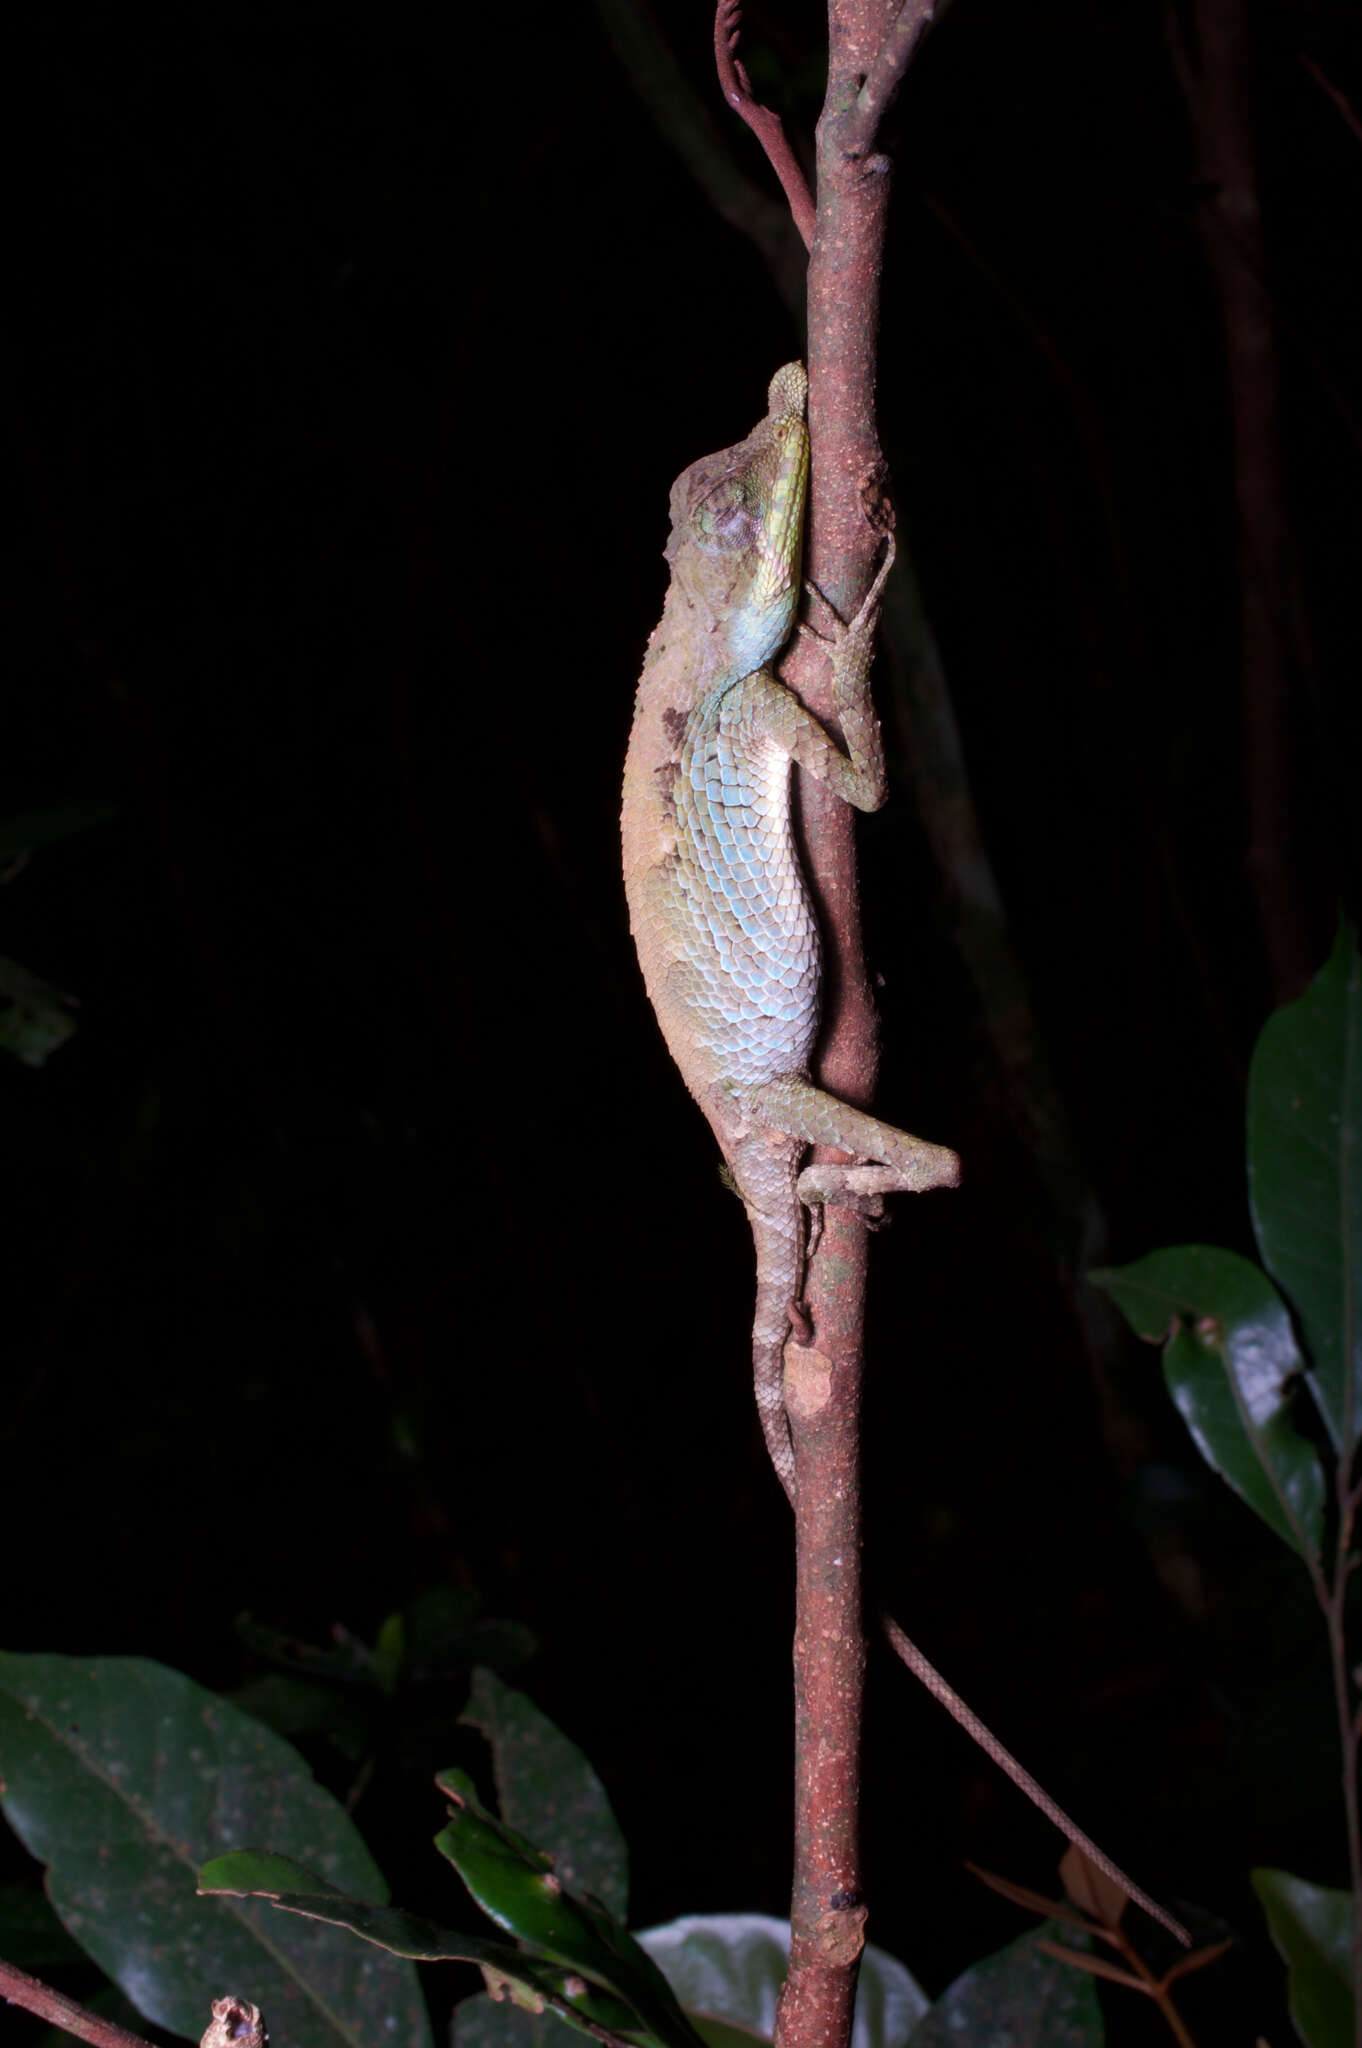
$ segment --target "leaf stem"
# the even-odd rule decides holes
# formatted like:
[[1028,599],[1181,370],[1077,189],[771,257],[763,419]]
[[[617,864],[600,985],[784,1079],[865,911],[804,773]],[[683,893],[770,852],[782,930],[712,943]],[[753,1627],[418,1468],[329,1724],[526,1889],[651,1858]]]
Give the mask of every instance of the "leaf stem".
[[1180,2048],[1196,2048],[1196,2044],[1177,2011],[1167,1980],[1155,1976],[1134,1945],[1119,1928],[1113,1928],[1112,1932],[1119,1951],[1140,1981],[1141,1986],[1156,2004]]
[[1354,1991],[1354,2048],[1362,2048],[1362,1823],[1359,1816],[1358,1727],[1349,1693],[1349,1677],[1345,1625],[1346,1588],[1351,1571],[1351,1548],[1358,1497],[1341,1462],[1338,1471],[1339,1517],[1332,1589],[1317,1585],[1327,1629],[1342,1760],[1342,1783],[1352,1899],[1352,1979]]

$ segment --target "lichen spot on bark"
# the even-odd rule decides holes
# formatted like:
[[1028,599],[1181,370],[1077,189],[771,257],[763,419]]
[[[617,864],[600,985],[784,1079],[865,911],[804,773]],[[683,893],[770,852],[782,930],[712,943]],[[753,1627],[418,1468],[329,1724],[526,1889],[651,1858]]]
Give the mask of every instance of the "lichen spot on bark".
[[815,1349],[787,1341],[784,1352],[784,1392],[786,1404],[790,1412],[804,1418],[815,1416],[826,1406],[831,1394],[831,1360]]
[[827,1963],[839,1967],[847,1967],[861,1954],[865,1943],[866,1905],[860,1904],[853,1907],[831,1910],[820,1916],[815,1925],[815,1937],[820,1955]]

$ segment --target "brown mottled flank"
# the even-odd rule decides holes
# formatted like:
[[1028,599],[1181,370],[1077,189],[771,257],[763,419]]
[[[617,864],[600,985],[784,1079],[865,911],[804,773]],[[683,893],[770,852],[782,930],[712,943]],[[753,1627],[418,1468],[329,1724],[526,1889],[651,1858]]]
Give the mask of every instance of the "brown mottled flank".
[[[714,1131],[743,1200],[757,1248],[757,1300],[753,1342],[757,1402],[767,1446],[786,1492],[793,1498],[794,1472],[782,1387],[782,1353],[804,1274],[804,1205],[830,1201],[878,1214],[884,1193],[956,1185],[960,1164],[954,1153],[894,1129],[828,1095],[809,1081],[808,1064],[818,1031],[821,970],[819,935],[796,852],[790,814],[791,762],[863,811],[879,808],[886,794],[882,745],[867,686],[881,593],[893,555],[892,536],[876,582],[850,625],[836,624],[830,645],[835,710],[847,744],[845,755],[769,667],[793,631],[798,604],[809,455],[805,371],[794,362],[775,373],[765,416],[745,440],[686,469],[671,492],[670,588],[640,679],[625,774],[622,828],[626,894],[642,972],[669,1050]],[[869,1165],[798,1168],[811,1142],[836,1147]]]

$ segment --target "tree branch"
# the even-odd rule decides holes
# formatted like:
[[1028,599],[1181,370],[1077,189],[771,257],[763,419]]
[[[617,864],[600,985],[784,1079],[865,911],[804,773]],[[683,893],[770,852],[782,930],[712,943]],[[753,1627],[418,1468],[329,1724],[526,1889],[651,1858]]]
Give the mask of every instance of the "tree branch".
[[20,2006],[68,2033],[99,2048],[151,2048],[145,2038],[103,2018],[11,1964],[0,1960],[0,1999]]
[[[830,1207],[804,1290],[814,1344],[787,1348],[786,1396],[796,1464],[795,1827],[790,1966],[777,2011],[774,2048],[843,2048],[849,2036],[864,1928],[858,1816],[865,1643],[861,1615],[859,1437],[867,1245],[864,1223],[846,1209]],[[818,129],[816,231],[809,274],[809,417],[813,452],[807,573],[846,618],[868,586],[880,537],[870,517],[883,500],[885,467],[876,432],[874,394],[880,279],[889,187],[887,160],[869,156],[876,116],[857,102],[873,72],[882,105],[911,54],[883,0],[830,0],[828,90]],[[814,1075],[830,1093],[861,1108],[871,1100],[877,1067],[876,1020],[863,957],[852,810],[811,777],[800,784],[805,863],[824,938],[823,1037]],[[816,716],[836,728],[822,653],[803,635],[782,672]]]
[[921,38],[935,18],[937,0],[906,0],[880,47],[858,95],[853,114],[844,125],[840,139],[840,147],[849,158],[859,159],[873,150],[882,121]]

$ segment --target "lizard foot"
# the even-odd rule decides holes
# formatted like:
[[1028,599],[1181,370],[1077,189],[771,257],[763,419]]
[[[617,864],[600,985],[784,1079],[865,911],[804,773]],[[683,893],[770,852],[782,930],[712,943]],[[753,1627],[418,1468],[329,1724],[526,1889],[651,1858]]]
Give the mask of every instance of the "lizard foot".
[[897,1192],[901,1184],[890,1169],[874,1166],[846,1167],[835,1165],[814,1164],[802,1170],[797,1182],[798,1196],[812,1209],[827,1204],[851,1210],[873,1224],[886,1218],[884,1192]]

